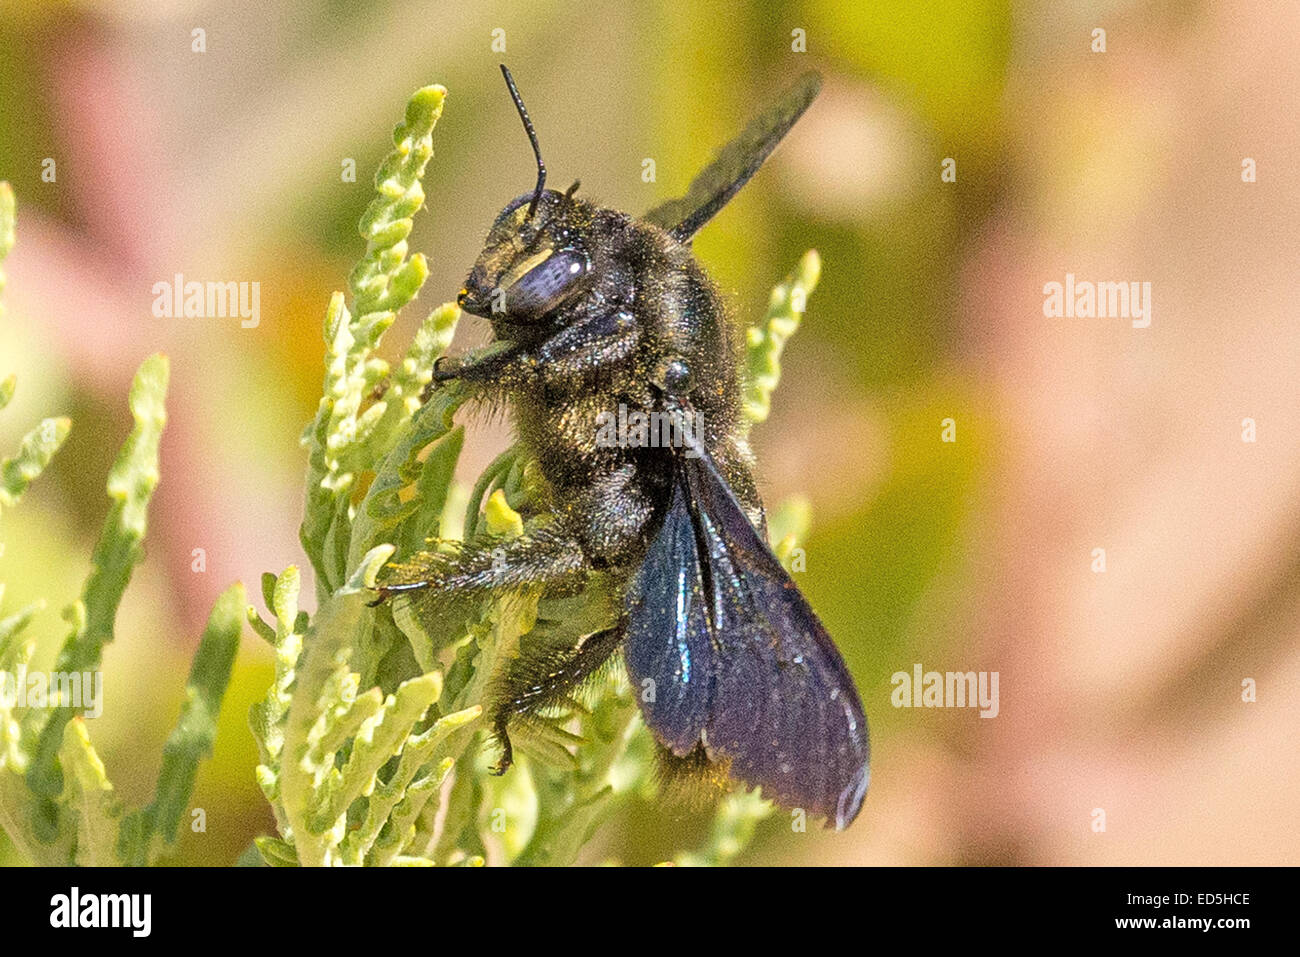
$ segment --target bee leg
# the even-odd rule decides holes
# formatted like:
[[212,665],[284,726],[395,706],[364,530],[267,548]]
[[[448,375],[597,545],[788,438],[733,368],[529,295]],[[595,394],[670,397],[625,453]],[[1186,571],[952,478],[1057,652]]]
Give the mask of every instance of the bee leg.
[[499,720],[494,722],[493,733],[501,749],[501,756],[496,764],[489,768],[489,773],[495,776],[502,776],[514,763],[512,744],[508,735],[505,721]]
[[624,634],[621,625],[581,638],[575,647],[570,641],[560,641],[538,629],[521,639],[519,656],[509,661],[494,677],[489,689],[489,710],[493,716],[493,733],[502,749],[502,758],[493,769],[493,774],[502,774],[511,764],[514,757],[507,729],[513,720],[521,720],[526,723],[545,720],[538,713],[571,700],[574,691],[602,669],[622,642]]
[[439,602],[482,597],[527,585],[564,588],[581,584],[590,566],[577,539],[560,527],[547,526],[513,539],[477,541],[449,551],[421,552],[409,560],[392,566],[392,576],[378,585],[376,603],[404,594]]
[[611,367],[633,356],[638,346],[639,332],[633,314],[624,308],[616,308],[562,329],[521,358],[522,372],[548,383],[562,383],[578,384],[609,373]]
[[435,362],[432,376],[431,385],[458,379],[466,381],[490,381],[501,375],[507,368],[511,366],[524,351],[521,347],[509,345],[503,348],[489,348],[460,357],[440,356]]
[[597,375],[608,374],[610,365],[628,359],[635,353],[639,338],[635,319],[631,312],[620,307],[590,317],[572,326],[567,326],[545,340],[531,347],[512,345],[471,354],[460,358],[440,357],[435,364],[432,382],[439,383],[455,379],[499,390],[507,386],[523,387],[536,382],[578,384]]

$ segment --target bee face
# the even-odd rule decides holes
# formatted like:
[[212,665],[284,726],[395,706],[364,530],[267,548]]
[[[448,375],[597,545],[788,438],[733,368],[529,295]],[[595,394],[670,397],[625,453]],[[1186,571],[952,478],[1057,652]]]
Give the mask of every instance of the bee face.
[[591,286],[592,262],[586,239],[591,208],[569,196],[548,190],[542,194],[533,215],[529,216],[531,193],[516,198],[504,208],[492,227],[486,242],[458,298],[458,304],[468,313],[512,326],[545,324],[547,320]]

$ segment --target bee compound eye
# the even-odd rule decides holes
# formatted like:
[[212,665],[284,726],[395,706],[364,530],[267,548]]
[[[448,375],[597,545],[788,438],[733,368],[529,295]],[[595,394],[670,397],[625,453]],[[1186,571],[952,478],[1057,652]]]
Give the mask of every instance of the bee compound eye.
[[506,288],[506,312],[513,317],[525,319],[545,315],[562,304],[584,286],[583,281],[590,267],[587,257],[577,250],[562,250],[549,255],[541,262],[526,272]]

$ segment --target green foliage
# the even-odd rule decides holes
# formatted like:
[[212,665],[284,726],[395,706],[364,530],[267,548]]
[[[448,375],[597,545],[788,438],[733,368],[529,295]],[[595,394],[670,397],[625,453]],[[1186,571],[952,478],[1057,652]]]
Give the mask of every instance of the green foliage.
[[[152,356],[142,364],[131,387],[130,404],[135,424],[110,471],[107,486],[112,503],[92,559],[92,568],[79,601],[66,617],[73,627],[55,662],[54,671],[68,673],[93,671],[99,666],[104,646],[112,640],[117,610],[135,565],[141,560],[148,503],[158,482],[158,446],[165,421],[164,401],[168,378],[168,362],[163,356]],[[64,783],[58,760],[65,725],[75,711],[67,704],[54,710],[42,728],[27,776],[28,785],[43,805],[44,812],[37,820],[38,833],[47,841],[57,836],[55,801]]]
[[[193,664],[179,722],[166,744],[154,800],[144,809],[126,811],[117,798],[77,707],[51,690],[48,708],[22,707],[0,694],[0,822],[12,842],[31,862],[43,864],[151,864],[174,842],[194,785],[199,759],[211,751],[220,705],[227,686],[242,627],[243,588],[236,584],[217,600]],[[135,424],[108,475],[107,489],[111,504],[80,599],[64,610],[71,630],[55,661],[53,673],[89,675],[99,671],[104,646],[113,639],[117,609],[143,548],[149,500],[158,481],[158,445],[165,419],[168,364],[164,356],[152,356],[141,365],[130,389],[130,405]],[[13,508],[60,448],[71,426],[66,418],[45,419],[21,441],[17,454],[0,462],[0,508]],[[38,602],[0,620],[0,672],[13,688],[26,672],[35,651],[35,641],[21,637],[24,630],[45,605]],[[14,243],[14,201],[8,183],[0,183],[0,264]],[[12,376],[0,383],[0,410],[13,395],[16,381]]]
[[436,85],[417,91],[393,135],[394,148],[375,175],[375,194],[358,227],[367,250],[348,278],[348,295],[335,293],[325,316],[326,368],[322,402],[303,436],[309,457],[305,514],[300,537],[316,578],[317,612],[310,618],[298,610],[299,576],[296,567],[266,578],[263,592],[275,626],[248,609],[253,628],[276,649],[275,679],[265,699],[253,708],[251,723],[260,748],[259,782],[274,810],[279,836],[256,842],[264,862],[275,865],[423,863],[428,860],[428,840],[419,845],[420,825],[431,822],[442,783],[469,742],[482,709],[476,702],[452,708],[442,669],[418,665],[413,646],[385,609],[367,607],[375,575],[400,544],[409,555],[439,526],[463,436],[451,420],[461,401],[454,390],[441,390],[427,403],[420,402],[436,357],[447,347],[460,312],[450,304],[433,309],[395,370],[374,353],[401,308],[415,298],[429,272],[423,255],[408,256],[406,238],[424,198],[420,179],[432,153],[432,135],[446,92]]
[[731,863],[748,845],[760,823],[772,814],[773,806],[754,792],[728,794],[720,803],[707,843],[697,851],[680,853],[674,862],[681,866],[722,866]]
[[[431,379],[432,359],[449,343],[459,311],[453,306],[439,307],[428,317],[395,374],[389,377],[389,366],[373,352],[399,310],[414,298],[429,273],[423,255],[408,256],[407,242],[414,214],[425,202],[420,180],[432,153],[432,130],[441,114],[445,89],[433,85],[417,92],[410,100],[404,122],[393,131],[394,148],[375,174],[375,195],[358,226],[367,251],[348,278],[351,306],[336,292],[326,313],[325,336],[327,347],[325,384],[317,414],[303,437],[309,451],[308,500],[300,537],[317,577],[317,599],[323,601],[342,584],[346,572],[351,526],[356,515],[351,499],[359,475],[393,448],[394,431],[418,408],[420,392]],[[384,396],[363,409],[364,401],[382,381],[388,383]],[[390,501],[367,503],[363,515],[392,508]]]
[[745,401],[745,414],[751,424],[765,421],[770,411],[771,396],[780,379],[780,357],[786,342],[797,329],[809,296],[816,287],[822,266],[816,250],[809,250],[783,282],[772,290],[768,310],[762,321],[747,331],[746,346],[747,371]]
[[[329,598],[309,626],[297,612],[298,575],[292,567],[275,580],[270,596],[277,624],[270,636],[277,653],[276,677],[265,701],[254,707],[252,722],[262,748],[259,782],[275,809],[282,840],[258,844],[267,863],[338,864],[392,863],[410,843],[416,820],[451,768],[455,733],[480,717],[477,705],[420,725],[442,693],[443,675],[435,671],[406,680],[387,696],[376,687],[359,692],[359,676],[348,667],[357,649],[348,642],[357,635],[374,576],[393,549],[380,546],[367,555],[354,577]],[[381,768],[399,754],[384,781],[377,779]],[[349,827],[349,812],[355,812],[355,827]]]
[[241,635],[246,602],[243,586],[234,585],[221,595],[214,606],[193,661],[179,721],[164,745],[163,758],[154,799],[148,806],[127,816],[122,827],[121,857],[127,864],[142,865],[152,860],[160,849],[174,843],[196,779],[200,760],[212,752],[222,699],[229,682]]
[[[71,421],[64,417],[46,418],[25,436],[16,455],[0,460],[0,506],[13,507],[18,503],[29,486],[40,474],[52,459],[65,440],[71,428]],[[6,405],[16,386],[16,377],[12,376],[0,384],[0,409]]]

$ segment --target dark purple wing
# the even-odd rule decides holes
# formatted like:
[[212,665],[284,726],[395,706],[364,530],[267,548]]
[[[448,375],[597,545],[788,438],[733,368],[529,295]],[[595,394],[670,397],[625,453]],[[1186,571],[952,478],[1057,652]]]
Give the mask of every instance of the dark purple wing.
[[654,540],[629,589],[625,662],[646,721],[661,743],[681,757],[699,744],[709,713],[710,693],[716,661],[707,613],[701,565],[692,514],[687,505],[685,484],[674,480],[673,499]]
[[817,73],[810,72],[803,75],[764,112],[753,119],[739,135],[719,151],[712,162],[694,178],[685,196],[664,203],[647,212],[643,218],[662,227],[679,242],[686,242],[725,205],[756,172],[813,101],[820,90],[821,80]]
[[755,530],[731,490],[706,453],[694,459],[679,453],[672,504],[629,590],[625,655],[630,676],[640,690],[653,681],[653,701],[641,695],[644,719],[662,743],[682,755],[702,741],[712,759],[729,761],[731,774],[787,807],[801,807],[842,829],[857,815],[867,790],[869,750],[866,721],[854,685],[829,635],[780,563]]

